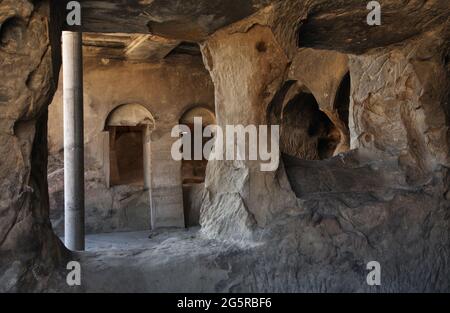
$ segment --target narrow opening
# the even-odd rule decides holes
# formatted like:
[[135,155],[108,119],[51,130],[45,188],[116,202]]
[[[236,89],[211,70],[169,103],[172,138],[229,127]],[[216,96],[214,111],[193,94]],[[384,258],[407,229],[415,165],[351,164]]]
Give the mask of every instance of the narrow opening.
[[332,115],[333,120],[341,135],[341,139],[337,149],[336,148],[335,154],[343,153],[350,150],[350,140],[349,117],[350,100],[351,84],[351,79],[349,71],[344,77],[341,82],[336,94],[334,106],[334,111]]
[[335,104],[335,108],[341,121],[345,124],[348,129],[349,122],[349,114],[350,94],[351,82],[350,77],[350,73],[347,73],[342,80],[337,92],[336,97]]

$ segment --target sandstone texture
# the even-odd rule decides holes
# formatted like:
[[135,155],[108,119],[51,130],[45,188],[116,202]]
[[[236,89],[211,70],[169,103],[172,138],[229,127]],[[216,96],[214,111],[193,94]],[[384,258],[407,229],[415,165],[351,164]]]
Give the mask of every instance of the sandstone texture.
[[58,32],[57,27],[51,27],[49,2],[45,1],[32,3],[28,1],[1,1],[0,6],[0,75],[2,79],[0,90],[0,147],[1,152],[0,173],[1,178],[0,213],[0,291],[42,290],[46,287],[48,279],[64,256],[66,252],[52,231],[49,216],[48,194],[46,170],[47,162],[47,109],[57,85],[57,78],[53,75],[58,64],[57,54],[53,49],[58,49],[57,42],[53,42],[52,32]]

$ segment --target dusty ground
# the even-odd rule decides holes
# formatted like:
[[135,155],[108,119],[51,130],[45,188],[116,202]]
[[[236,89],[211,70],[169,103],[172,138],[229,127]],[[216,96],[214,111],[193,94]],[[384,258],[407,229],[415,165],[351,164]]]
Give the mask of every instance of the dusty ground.
[[[191,241],[198,238],[199,227],[184,230],[176,229],[168,229],[155,232],[151,231],[121,232],[96,234],[86,235],[86,252],[107,252],[116,251],[139,250],[147,250],[156,248],[160,246],[166,245],[174,241]],[[65,237],[60,237],[63,242]]]
[[227,278],[227,271],[222,269],[215,261],[224,253],[228,253],[239,248],[232,244],[203,238],[199,232],[200,228],[192,228],[187,230],[164,230],[156,232],[145,231],[137,232],[115,233],[88,235],[86,239],[86,252],[78,253],[73,257],[81,263],[82,287],[67,287],[64,283],[65,277],[57,277],[51,292],[69,291],[100,292],[215,292],[220,281]]

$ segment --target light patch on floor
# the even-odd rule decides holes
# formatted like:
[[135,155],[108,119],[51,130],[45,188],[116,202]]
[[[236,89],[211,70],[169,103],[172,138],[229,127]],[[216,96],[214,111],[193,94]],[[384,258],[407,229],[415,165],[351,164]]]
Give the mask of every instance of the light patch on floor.
[[[110,251],[121,250],[143,250],[152,249],[159,245],[173,241],[183,241],[196,239],[200,229],[198,226],[193,228],[185,229],[167,229],[155,231],[120,232],[96,234],[90,234],[85,236],[85,242],[86,246],[85,251],[90,252]],[[64,242],[64,237],[61,237],[61,241]]]

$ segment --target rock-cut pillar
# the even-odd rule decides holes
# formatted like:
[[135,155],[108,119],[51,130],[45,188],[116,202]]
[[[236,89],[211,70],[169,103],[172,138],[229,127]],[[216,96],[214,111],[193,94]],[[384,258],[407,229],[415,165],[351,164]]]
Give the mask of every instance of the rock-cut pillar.
[[63,86],[64,108],[64,188],[65,210],[65,244],[68,249],[76,251],[84,250],[85,246],[85,232],[84,225],[85,211],[84,178],[84,147],[83,114],[83,73],[82,42],[82,34],[78,32],[67,32],[66,30],[63,34]]

